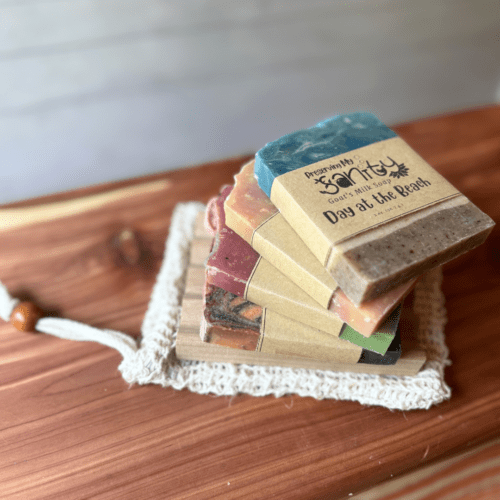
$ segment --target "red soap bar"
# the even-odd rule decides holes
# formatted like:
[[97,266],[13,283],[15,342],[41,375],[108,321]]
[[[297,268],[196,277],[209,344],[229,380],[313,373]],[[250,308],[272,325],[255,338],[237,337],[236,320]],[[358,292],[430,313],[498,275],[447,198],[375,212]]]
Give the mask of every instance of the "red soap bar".
[[213,248],[207,260],[206,271],[207,283],[214,285],[241,297],[245,296],[245,291],[248,280],[252,273],[260,256],[254,249],[225,224],[224,201],[231,191],[233,186],[225,186],[214,203],[213,210],[209,220],[212,225],[216,225],[216,230]]

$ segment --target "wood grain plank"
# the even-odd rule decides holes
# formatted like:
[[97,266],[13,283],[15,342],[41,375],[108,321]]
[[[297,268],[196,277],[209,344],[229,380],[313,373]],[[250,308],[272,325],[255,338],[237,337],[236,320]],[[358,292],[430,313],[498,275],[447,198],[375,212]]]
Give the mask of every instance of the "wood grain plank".
[[[0,91],[9,97],[0,110],[24,110],[45,102],[66,101],[93,94],[98,101],[100,92],[112,96],[122,92],[146,91],[160,82],[181,85],[248,77],[256,72],[319,71],[322,67],[332,69],[355,64],[382,80],[385,66],[392,67],[397,60],[414,68],[412,79],[416,79],[426,58],[431,58],[430,66],[448,63],[449,79],[458,72],[457,61],[473,53],[496,55],[492,40],[497,30],[494,0],[482,0],[473,9],[465,2],[453,2],[453,22],[449,22],[451,2],[426,0],[412,9],[412,15],[403,15],[404,7],[397,8],[372,6],[368,17],[365,2],[347,9],[337,4],[319,7],[307,13],[279,8],[263,8],[257,3],[228,7],[210,2],[200,9],[163,2],[146,3],[129,0],[126,5],[104,2],[82,2],[63,7],[53,3],[2,8],[4,23],[10,27],[0,58],[0,70],[11,76],[0,84]],[[489,67],[484,65],[481,76],[491,78]]]
[[[5,53],[0,59],[0,70],[12,76],[0,84],[0,90],[10,98],[0,106],[1,113],[35,109],[45,102],[69,103],[93,94],[97,101],[114,95],[144,92],[158,87],[160,81],[165,90],[175,85],[198,84],[239,80],[257,72],[268,75],[308,70],[317,72],[324,68],[332,69],[356,64],[359,71],[370,71],[371,78],[383,78],[381,67],[395,73],[394,61],[415,68],[416,76],[420,67],[430,67],[452,61],[453,70],[449,77],[456,73],[458,59],[476,51],[478,57],[495,55],[490,41],[496,32],[496,25],[486,9],[477,26],[470,34],[450,32],[445,38],[436,26],[431,34],[420,32],[410,25],[407,30],[414,35],[408,39],[397,35],[380,37],[379,32],[389,33],[394,22],[392,15],[376,13],[370,22],[359,22],[360,17],[350,14],[339,20],[334,14],[318,18],[313,25],[316,36],[311,36],[311,21],[298,19],[291,23],[274,23],[247,27],[238,25],[221,30],[193,30],[187,33],[177,33],[167,29],[62,45],[53,47],[35,47]],[[441,50],[430,53],[420,47],[431,39]],[[491,79],[490,68],[484,67],[482,75]],[[375,58],[378,65],[368,66]],[[399,38],[400,43],[394,43],[393,37]],[[30,79],[24,78],[28,70]],[[331,29],[333,21],[337,29]]]
[[419,4],[365,1],[349,2],[263,2],[255,0],[229,5],[221,0],[176,2],[163,0],[51,1],[4,0],[0,2],[2,33],[0,48],[0,72],[9,76],[0,80],[0,145],[6,165],[0,189],[0,200],[5,202],[96,182],[102,182],[254,150],[272,138],[316,122],[320,118],[353,109],[371,109],[387,122],[497,101],[497,1],[477,0],[473,6],[462,0],[423,0]]
[[12,208],[0,209],[0,231],[12,230],[17,228],[51,221],[75,215],[83,214],[89,211],[95,210],[109,203],[125,199],[128,200],[136,195],[153,193],[157,191],[165,190],[169,188],[169,182],[165,180],[161,180],[155,182],[124,188],[79,199],[55,202],[48,204],[32,207],[18,209]]
[[500,443],[498,439],[495,441],[458,455],[433,464],[367,491],[355,496],[349,497],[353,500],[465,500],[471,499],[486,500],[497,498],[500,494]]
[[[328,4],[321,1],[304,3],[299,1],[286,3],[270,2],[266,5],[256,0],[240,4],[229,5],[221,0],[212,0],[201,5],[197,2],[186,1],[181,4],[166,1],[150,0],[146,5],[136,0],[98,2],[94,0],[77,0],[68,5],[60,0],[29,2],[2,0],[0,4],[5,25],[9,27],[9,36],[3,40],[1,55],[5,55],[14,50],[43,50],[47,48],[63,51],[80,48],[90,43],[94,46],[142,37],[168,34],[189,36],[199,32],[232,31],[250,28],[256,33],[269,26],[282,26],[290,28],[304,22],[311,26],[321,26],[322,22],[335,22],[340,30],[332,30],[323,40],[324,45],[329,43],[328,37],[352,35],[353,29],[365,27],[353,40],[356,44],[364,45],[367,37],[379,43],[391,48],[390,38],[381,36],[381,33],[392,33],[395,28],[393,20],[403,6],[396,7],[389,1],[378,2],[362,1],[348,6],[340,3]],[[456,41],[466,35],[478,35],[485,27],[494,25],[496,19],[491,14],[497,4],[492,0],[479,0],[473,9],[467,2],[457,2],[453,0],[441,0],[437,3],[430,0],[425,0],[413,9],[412,15],[400,20],[399,33],[406,32],[399,45],[421,46],[428,43],[438,44],[452,39]],[[434,18],[434,25],[426,30],[418,29],[429,18]],[[450,8],[453,8],[454,23],[445,23]]]
[[[452,365],[444,373],[453,392],[450,400],[427,411],[399,412],[342,401],[320,401],[300,397],[219,398],[159,387],[128,387],[116,369],[121,357],[110,349],[91,343],[73,343],[42,335],[21,335],[6,324],[0,325],[0,478],[3,499],[162,498],[231,499],[269,497],[293,499],[340,498],[369,489],[378,483],[473,448],[500,435],[500,367],[492,354],[500,349],[498,331],[500,304],[500,227],[496,227],[485,245],[446,266],[443,286],[447,299],[448,322],[446,332]],[[192,199],[208,201],[244,162],[240,159],[159,175],[173,183],[171,188],[110,203],[88,212],[0,233],[0,277],[14,294],[30,296],[51,312],[96,325],[138,334],[162,254],[172,211],[177,202]],[[405,139],[496,221],[500,221],[500,206],[497,202],[500,147],[500,107],[494,107],[423,120],[397,128]],[[143,244],[145,258],[132,266],[116,258],[115,237],[130,229]],[[114,184],[26,203],[31,206],[118,188]],[[460,484],[461,492],[476,481],[471,475]]]

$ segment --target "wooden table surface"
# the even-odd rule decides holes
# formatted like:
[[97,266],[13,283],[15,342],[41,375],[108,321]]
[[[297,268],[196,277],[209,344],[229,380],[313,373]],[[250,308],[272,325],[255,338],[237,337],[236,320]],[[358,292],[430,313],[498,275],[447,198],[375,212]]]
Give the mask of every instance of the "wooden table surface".
[[[0,324],[0,482],[2,499],[232,498],[342,499],[396,476],[490,442],[500,435],[500,225],[483,246],[445,266],[444,288],[449,319],[445,332],[453,365],[446,369],[446,380],[452,389],[452,399],[428,410],[404,412],[340,401],[320,401],[296,396],[256,398],[242,395],[231,398],[206,396],[154,386],[127,386],[117,370],[121,355],[99,344],[65,341],[47,335],[19,333],[7,323]],[[14,296],[33,299],[48,312],[84,322],[137,335],[161,260],[173,207],[181,200],[208,200],[237,171],[246,158],[238,158],[159,175],[71,192],[3,207],[0,211],[0,277]],[[491,107],[427,119],[395,127],[402,137],[486,213],[500,221],[500,106]],[[466,487],[497,476],[500,468],[490,462],[499,449],[497,444],[478,454],[473,464],[488,464],[480,475],[471,473]]]

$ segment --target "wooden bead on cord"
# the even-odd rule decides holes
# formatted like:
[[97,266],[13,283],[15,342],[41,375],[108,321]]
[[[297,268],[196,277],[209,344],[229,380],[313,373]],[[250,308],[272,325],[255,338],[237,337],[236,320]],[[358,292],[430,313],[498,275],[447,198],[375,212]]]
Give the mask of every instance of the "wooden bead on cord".
[[35,332],[35,326],[37,322],[42,316],[42,312],[33,302],[21,302],[13,309],[10,319],[11,324],[18,330],[25,332]]

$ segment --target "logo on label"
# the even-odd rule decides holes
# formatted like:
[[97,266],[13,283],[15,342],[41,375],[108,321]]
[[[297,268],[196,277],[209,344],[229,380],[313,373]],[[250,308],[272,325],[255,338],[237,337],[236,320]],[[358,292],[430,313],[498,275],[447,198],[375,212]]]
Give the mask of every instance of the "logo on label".
[[[372,165],[366,160],[366,166],[362,165],[350,168],[347,172],[337,172],[330,175],[322,175],[318,178],[314,179],[315,184],[319,184],[326,189],[318,191],[322,194],[331,195],[335,195],[339,193],[341,189],[353,187],[359,182],[364,182],[372,180],[378,177],[383,177],[388,176],[397,179],[408,176],[409,168],[403,163],[399,163],[388,156],[386,162],[382,161]],[[320,170],[320,174],[327,170],[339,168],[337,164]],[[306,175],[309,179],[315,173],[307,172]],[[342,165],[348,164],[346,159]]]

